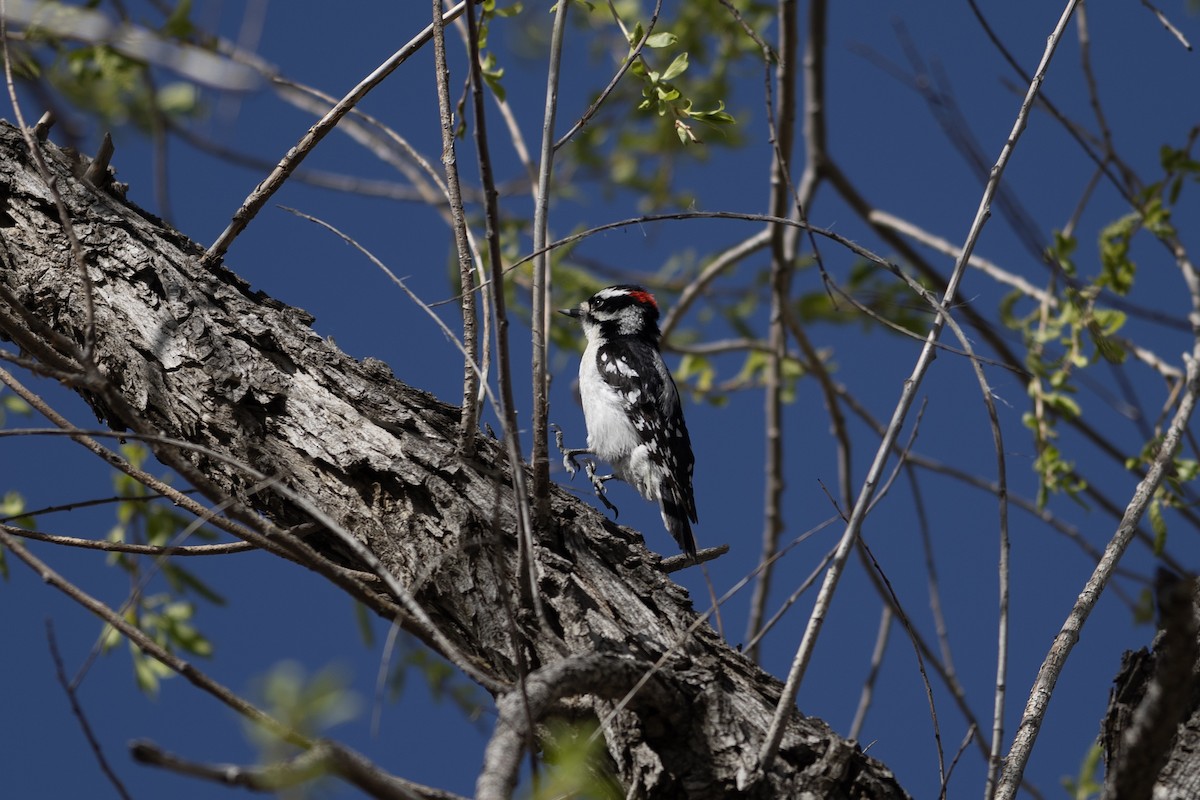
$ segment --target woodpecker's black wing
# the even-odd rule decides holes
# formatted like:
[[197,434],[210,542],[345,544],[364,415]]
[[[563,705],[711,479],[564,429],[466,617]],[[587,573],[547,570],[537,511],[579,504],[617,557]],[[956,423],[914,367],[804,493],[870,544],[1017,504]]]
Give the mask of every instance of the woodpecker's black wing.
[[692,485],[694,458],[677,388],[673,379],[655,348],[642,340],[626,338],[601,345],[597,352],[597,367],[604,380],[618,395],[652,462],[660,467],[664,478],[657,490],[664,523],[681,548],[694,557],[696,550],[690,523],[698,522]]

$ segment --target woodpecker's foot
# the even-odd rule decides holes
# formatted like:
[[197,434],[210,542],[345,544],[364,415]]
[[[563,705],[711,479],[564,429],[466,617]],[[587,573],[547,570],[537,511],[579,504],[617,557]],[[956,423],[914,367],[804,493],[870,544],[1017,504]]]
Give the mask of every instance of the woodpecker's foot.
[[619,511],[615,505],[610,502],[606,496],[604,483],[616,476],[612,474],[601,476],[596,474],[596,466],[594,461],[589,460],[584,462],[584,470],[591,483],[596,494],[603,504],[607,508],[613,512],[615,518],[619,517]]
[[591,454],[592,451],[586,448],[573,449],[569,449],[564,446],[564,438],[562,430],[555,423],[550,425],[554,432],[555,442],[557,447],[563,455],[563,464],[565,469],[572,478],[580,468],[580,464],[576,461],[576,457],[580,455]]

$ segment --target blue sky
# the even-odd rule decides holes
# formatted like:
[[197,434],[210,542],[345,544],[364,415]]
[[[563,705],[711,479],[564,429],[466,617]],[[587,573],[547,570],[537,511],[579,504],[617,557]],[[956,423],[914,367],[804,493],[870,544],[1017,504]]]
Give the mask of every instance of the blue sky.
[[[922,100],[863,53],[904,65],[897,20],[928,63],[940,64],[990,165],[1010,131],[1021,99],[1005,82],[1018,82],[962,4],[836,3],[829,14],[828,106],[832,154],[873,204],[954,242],[962,240],[978,205],[982,182],[952,149]],[[460,396],[458,352],[386,278],[332,235],[277,208],[283,204],[314,214],[358,238],[429,302],[450,296],[446,265],[453,239],[434,213],[412,204],[333,193],[290,182],[230,249],[226,264],[258,289],[316,315],[315,328],[353,356],[384,359],[399,378],[451,402]],[[218,648],[206,671],[240,692],[282,660],[296,660],[312,671],[341,664],[369,707],[386,627],[376,620],[374,645],[363,644],[351,603],[309,573],[254,553],[188,564],[229,599],[227,608],[201,607],[197,621]],[[79,667],[100,626],[9,557],[11,576],[0,588],[8,615],[0,668],[4,687],[0,766],[13,797],[104,796],[108,790],[54,680],[43,627],[52,619],[70,672]],[[1095,73],[1118,150],[1153,179],[1161,144],[1180,146],[1197,123],[1198,54],[1184,50],[1143,6],[1130,0],[1089,10]],[[99,659],[79,695],[118,771],[135,796],[211,797],[222,789],[131,764],[123,746],[140,737],[197,760],[249,762],[255,755],[231,713],[177,678],[150,701],[137,692],[124,654]],[[988,494],[918,471],[956,666],[976,714],[990,725],[995,652],[997,507]],[[757,563],[762,514],[762,395],[742,391],[722,407],[690,402],[687,412],[695,447],[700,546],[729,542],[732,551],[709,569],[719,594]],[[339,97],[425,24],[426,5],[350,2],[339,5],[295,0],[250,6],[267,11],[256,51],[288,76]],[[1147,645],[1154,634],[1111,595],[1098,606],[1058,688],[1026,777],[1048,797],[1063,796],[1057,781],[1076,771],[1097,730],[1122,651]],[[1093,565],[1078,547],[1021,511],[1012,510],[1013,606],[1006,750],[1035,671]],[[479,727],[432,698],[414,675],[400,700],[384,706],[379,737],[370,735],[369,713],[332,731],[403,777],[471,795],[490,716]],[[852,719],[875,639],[880,604],[860,564],[841,583],[797,704],[844,734]],[[895,629],[862,740],[916,798],[936,796],[938,779],[929,709],[910,644]],[[677,164],[700,210],[765,212],[768,166],[760,70],[746,70],[727,103],[750,147]],[[1071,218],[1094,167],[1048,115],[1034,112],[1004,180],[1045,236]],[[916,450],[995,479],[991,435],[968,362],[944,353],[920,389],[926,407]],[[834,514],[821,484],[836,492],[836,451],[815,382],[802,380],[785,420],[787,541]],[[815,324],[809,332],[818,347],[831,348],[840,380],[879,418],[887,419],[918,354],[918,343],[848,325]],[[19,490],[30,508],[111,494],[111,475],[63,441],[2,439],[0,443],[0,490]],[[210,243],[264,173],[231,166],[175,141],[169,151],[173,223],[200,243]],[[710,253],[751,235],[750,223],[704,220],[624,228],[587,240],[575,255],[633,272],[659,273],[677,253]],[[902,476],[863,529],[867,540],[919,629],[933,635],[912,488]],[[198,132],[272,163],[292,146],[313,120],[264,91],[217,103]],[[430,51],[399,68],[361,107],[394,126],[436,163],[438,140]],[[1024,0],[985,10],[1022,67],[1032,72],[1062,7]],[[989,370],[1006,439],[1011,492],[1033,497],[1032,444],[1021,432],[1026,390],[1009,372]],[[1188,308],[1175,267],[1158,247],[1141,244],[1134,302],[1182,317]],[[556,234],[636,215],[638,197],[618,191],[559,199],[550,222]],[[1043,88],[1065,113],[1092,124],[1074,26],[1063,41]],[[504,81],[528,141],[536,141],[545,89],[541,60],[511,57]],[[122,574],[100,568],[102,555],[39,547],[35,551],[95,595],[118,604],[127,588]],[[133,130],[118,130],[114,164],[133,201],[154,211],[152,159],[146,140]],[[588,59],[581,29],[573,29],[565,63],[560,130],[586,106],[584,90],[612,66]],[[1041,285],[1046,273],[997,213],[975,251]],[[398,181],[395,172],[335,131],[305,166]],[[1099,366],[1094,390],[1079,396],[1088,420],[1132,453],[1140,447],[1137,429],[1106,400],[1114,379]],[[793,549],[776,575],[772,612],[813,569],[841,531],[835,524]],[[810,219],[883,254],[892,254],[825,185],[810,210]],[[575,442],[584,439],[582,416],[572,397],[575,354],[555,352],[551,417]],[[1079,270],[1093,275],[1097,229],[1127,211],[1104,183],[1080,220]],[[763,663],[774,674],[784,674],[813,600],[804,595],[764,644]],[[654,508],[617,486],[620,522],[642,531],[651,550],[675,552]],[[1063,443],[1122,507],[1136,480],[1066,434]],[[68,512],[39,520],[49,531],[99,538],[114,524],[110,510]],[[1116,523],[1063,497],[1049,506],[1101,548]],[[1131,335],[1175,362],[1191,345],[1185,333],[1131,321]],[[241,4],[196,3],[195,21],[233,38],[241,25]],[[966,732],[961,716],[935,680],[938,720],[948,759]],[[984,764],[973,748],[957,768],[950,795],[981,795]],[[81,427],[95,424],[83,402],[44,380],[27,379]],[[1131,367],[1131,390],[1153,413],[1163,402],[1161,381],[1146,369]],[[1196,530],[1171,516],[1171,552],[1186,566],[1197,564]],[[1004,291],[975,271],[963,282],[963,296],[991,311]],[[721,610],[726,638],[741,643],[750,593],[742,592]],[[514,335],[520,417],[528,419],[528,344],[520,328]],[[550,24],[544,5],[531,3],[521,17],[495,25],[495,38]],[[860,482],[876,444],[863,425],[853,421],[855,480]],[[1200,42],[1200,22],[1179,3],[1163,9],[1191,40]],[[825,244],[821,252],[830,273],[843,279],[856,261]],[[676,575],[701,607],[709,596],[699,569]],[[717,285],[722,292],[747,287],[761,257]],[[1154,568],[1145,547],[1134,545],[1124,565],[1144,576]],[[1184,191],[1176,222],[1198,219],[1194,186]],[[796,275],[797,294],[820,290],[819,275],[809,269]],[[511,152],[497,145],[501,180],[518,174]],[[459,150],[467,181],[475,180],[469,144]],[[583,479],[555,478],[587,496]],[[730,358],[719,363],[728,378],[740,365]],[[930,256],[947,273],[951,259]],[[26,117],[41,113],[26,99]]]

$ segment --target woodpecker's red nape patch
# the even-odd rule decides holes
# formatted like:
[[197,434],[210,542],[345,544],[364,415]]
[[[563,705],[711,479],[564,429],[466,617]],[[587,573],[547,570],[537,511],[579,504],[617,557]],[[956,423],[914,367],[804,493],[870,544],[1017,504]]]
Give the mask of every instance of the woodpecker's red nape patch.
[[646,291],[630,291],[628,295],[638,302],[649,304],[651,307],[657,308],[657,304],[653,295]]

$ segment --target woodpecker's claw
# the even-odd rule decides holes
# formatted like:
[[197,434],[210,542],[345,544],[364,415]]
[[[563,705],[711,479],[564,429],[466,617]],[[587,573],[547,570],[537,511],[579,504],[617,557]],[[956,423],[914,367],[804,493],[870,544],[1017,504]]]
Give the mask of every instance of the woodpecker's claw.
[[[549,427],[554,431],[555,443],[563,456],[563,464],[565,469],[573,478],[581,467],[576,458],[580,455],[589,455],[593,452],[588,448],[569,449],[564,446],[564,437],[561,428],[552,422]],[[596,495],[606,507],[613,512],[614,518],[619,516],[619,510],[606,497],[604,482],[613,478],[616,475],[596,476],[596,466],[595,461],[590,459],[583,462],[583,469],[592,485]]]
[[591,451],[585,448],[581,449],[569,449],[564,446],[564,438],[562,430],[558,425],[551,423],[549,427],[554,431],[555,443],[557,447],[563,455],[563,462],[564,468],[573,479],[580,467],[575,457],[581,454],[589,454]]
[[585,473],[589,479],[597,496],[606,507],[613,512],[615,518],[619,517],[619,511],[615,505],[611,503],[606,496],[604,485],[606,481],[612,479],[615,475],[598,476],[595,472],[596,466],[594,461],[589,460],[584,463]]

